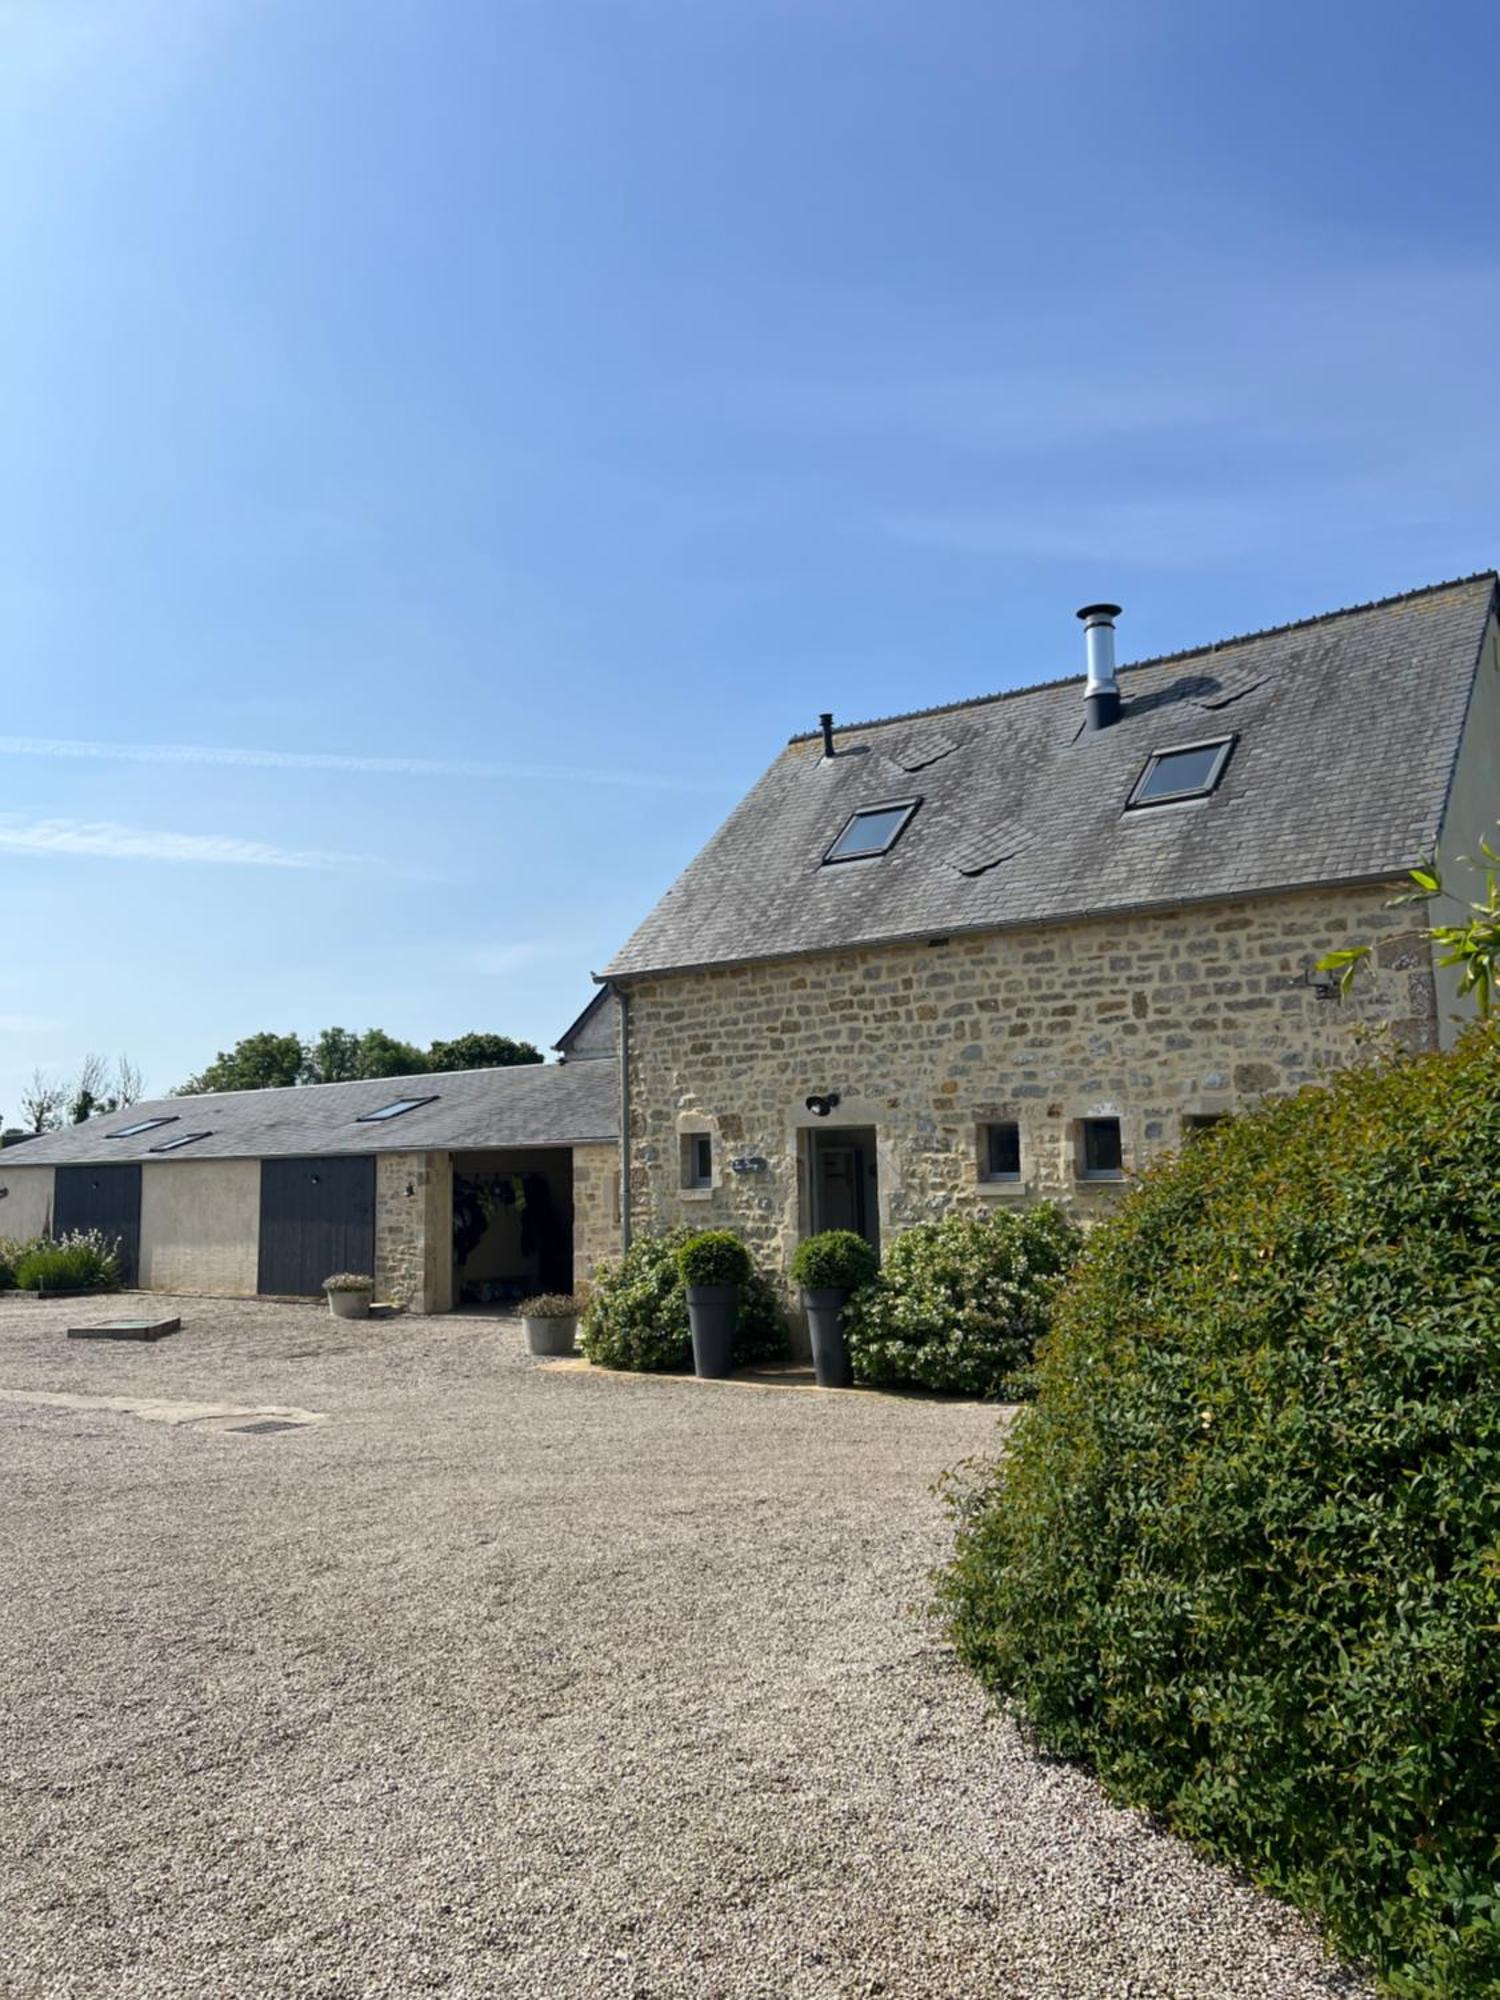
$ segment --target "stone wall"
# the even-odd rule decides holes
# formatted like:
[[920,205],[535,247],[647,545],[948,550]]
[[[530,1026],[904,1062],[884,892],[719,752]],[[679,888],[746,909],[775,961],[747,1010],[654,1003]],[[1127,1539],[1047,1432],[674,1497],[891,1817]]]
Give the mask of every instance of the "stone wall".
[[445,1311],[452,1305],[452,1181],[450,1156],[446,1153],[381,1153],[376,1162],[375,1274],[377,1298],[422,1314]]
[[[955,1207],[1059,1197],[1086,1219],[1118,1195],[1118,1186],[1078,1178],[1079,1120],[1118,1117],[1126,1172],[1181,1142],[1186,1117],[1243,1108],[1267,1093],[1284,1093],[1360,1057],[1359,1029],[1385,1019],[1408,1046],[1436,1043],[1432,956],[1410,936],[1410,915],[1385,908],[1389,886],[1264,899],[845,953],[633,982],[630,1012],[632,1219],[636,1231],[688,1224],[738,1229],[765,1268],[783,1271],[807,1224],[807,1134],[845,1127],[874,1127],[882,1236]],[[1301,977],[1326,948],[1373,941],[1376,967],[1345,1003],[1318,998]],[[987,1183],[981,1169],[981,1126],[1002,1119],[1021,1126],[1021,1181]],[[714,1141],[712,1187],[683,1187],[684,1133],[708,1132]],[[836,1090],[842,1101],[829,1119],[809,1115],[805,1097]],[[735,1175],[731,1160],[763,1156],[766,1169]]]
[[621,1239],[619,1196],[620,1167],[619,1150],[615,1144],[578,1145],[573,1148],[574,1278],[575,1288],[586,1286],[599,1262],[619,1256]]
[[142,1171],[139,1278],[140,1289],[214,1296],[253,1296],[257,1291],[260,1202],[260,1164],[258,1160],[148,1161]]

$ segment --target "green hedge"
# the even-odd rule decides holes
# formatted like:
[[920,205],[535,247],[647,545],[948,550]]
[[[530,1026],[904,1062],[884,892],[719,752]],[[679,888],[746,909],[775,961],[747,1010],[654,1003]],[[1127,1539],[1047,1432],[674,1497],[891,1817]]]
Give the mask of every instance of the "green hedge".
[[[696,1232],[683,1228],[666,1234],[637,1236],[620,1262],[603,1267],[595,1276],[580,1331],[584,1352],[595,1365],[651,1372],[666,1372],[692,1369],[692,1350],[684,1284],[677,1263],[678,1252]],[[777,1295],[763,1275],[754,1269],[742,1285],[734,1354],[735,1366],[782,1358],[787,1350],[787,1326]]]
[[1052,1750],[1090,1762],[1109,1787],[1318,1915],[1345,1950],[1375,1961],[1390,1991],[1415,1997],[1495,1995],[1500,1976],[1500,1039],[1479,1028],[1451,1054],[1365,1069],[1216,1129],[1159,1171],[1091,1238],[1041,1357],[1039,1394],[989,1483],[968,1495],[942,1599],[959,1652]]
[[1044,1204],[1026,1210],[969,1216],[957,1214],[907,1229],[887,1248],[878,1278],[850,1301],[843,1318],[857,1378],[872,1383],[913,1385],[1004,1400],[1025,1393],[1037,1339],[1045,1332],[1052,1301],[1078,1250],[1078,1230],[1055,1206]]

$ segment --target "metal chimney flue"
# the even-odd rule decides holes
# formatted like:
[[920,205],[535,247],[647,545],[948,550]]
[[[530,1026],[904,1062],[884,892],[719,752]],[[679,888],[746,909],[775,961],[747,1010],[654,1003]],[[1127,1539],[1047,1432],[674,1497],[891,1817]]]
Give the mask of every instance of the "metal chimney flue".
[[835,754],[832,712],[820,713],[819,720],[822,733],[824,756],[831,760]]
[[1086,729],[1091,732],[1105,728],[1117,720],[1120,712],[1120,696],[1116,677],[1114,647],[1114,620],[1122,611],[1119,605],[1101,603],[1083,607],[1076,614],[1085,626],[1086,654]]

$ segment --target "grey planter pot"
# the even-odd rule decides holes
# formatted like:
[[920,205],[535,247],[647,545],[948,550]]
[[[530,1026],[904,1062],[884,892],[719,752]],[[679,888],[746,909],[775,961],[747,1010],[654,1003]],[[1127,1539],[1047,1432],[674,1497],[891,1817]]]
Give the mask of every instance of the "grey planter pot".
[[372,1295],[369,1291],[331,1291],[326,1294],[331,1314],[342,1319],[363,1319],[369,1317]]
[[687,1285],[686,1293],[692,1340],[695,1374],[701,1378],[716,1379],[729,1376],[732,1366],[734,1336],[738,1320],[739,1286],[721,1285]]
[[527,1351],[530,1355],[538,1357],[569,1357],[575,1353],[577,1324],[577,1316],[563,1317],[535,1318],[527,1316],[523,1321]]
[[853,1382],[852,1362],[843,1327],[843,1311],[849,1295],[847,1289],[837,1288],[803,1289],[802,1298],[808,1321],[815,1375],[818,1386],[828,1388],[850,1388]]

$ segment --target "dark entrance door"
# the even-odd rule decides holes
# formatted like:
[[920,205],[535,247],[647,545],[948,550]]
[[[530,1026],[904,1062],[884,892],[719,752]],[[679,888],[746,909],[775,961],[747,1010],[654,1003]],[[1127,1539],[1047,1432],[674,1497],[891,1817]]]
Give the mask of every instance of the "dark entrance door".
[[879,1249],[879,1224],[875,1132],[869,1128],[811,1132],[810,1136],[811,1221],[813,1233],[844,1228],[860,1235]]
[[138,1162],[91,1166],[65,1165],[56,1168],[53,1205],[53,1229],[55,1236],[96,1229],[116,1242],[123,1286],[132,1287],[138,1278],[141,1193],[141,1167]]
[[338,1156],[263,1160],[261,1167],[258,1290],[262,1293],[302,1296],[317,1295],[328,1276],[346,1271],[374,1276],[375,1164],[374,1156]]

